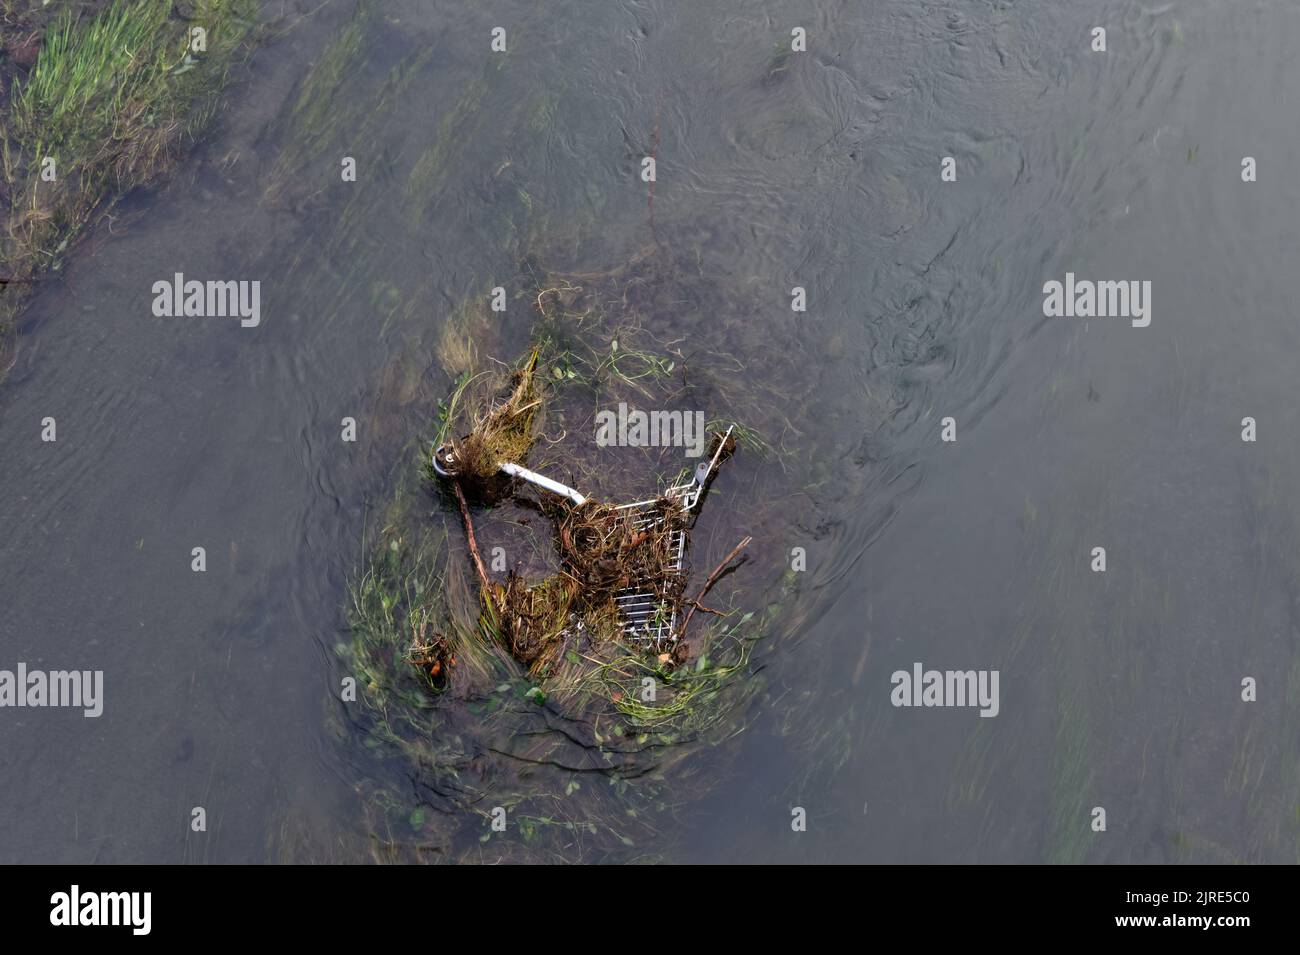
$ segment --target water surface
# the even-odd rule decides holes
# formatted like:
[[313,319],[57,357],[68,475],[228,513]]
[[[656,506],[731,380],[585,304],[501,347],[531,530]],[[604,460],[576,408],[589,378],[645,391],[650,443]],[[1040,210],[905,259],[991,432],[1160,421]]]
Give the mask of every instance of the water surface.
[[[1300,144],[1286,107],[1299,78],[1296,11],[1286,3],[774,3],[403,3],[330,3],[270,40],[240,77],[214,135],[164,189],[132,197],[31,301],[18,365],[0,388],[3,665],[105,670],[106,714],[8,710],[3,723],[4,861],[215,862],[369,858],[356,789],[378,770],[335,719],[341,610],[371,516],[404,470],[428,400],[452,384],[430,357],[455,306],[516,274],[521,253],[541,250],[558,269],[609,269],[650,245],[693,257],[732,312],[685,300],[662,325],[730,352],[737,402],[784,455],[739,457],[719,482],[701,562],[711,566],[741,533],[756,533],[762,550],[730,583],[757,605],[775,595],[791,547],[806,547],[810,567],[783,599],[782,631],[756,655],[765,688],[747,729],[718,752],[721,779],[703,791],[679,781],[680,809],[653,854],[682,861],[1295,862],[1300,673],[1294,376],[1297,333],[1290,307],[1297,188],[1287,163]],[[263,322],[153,319],[151,283],[174,274],[262,280]],[[912,665],[1000,670],[1001,713],[891,707],[889,674]],[[1042,283],[1065,275],[1153,282],[1153,323],[1043,318]],[[512,307],[489,351],[521,342],[530,315]],[[808,29],[808,53],[779,55],[792,25]],[[652,151],[659,166],[652,199],[636,172]],[[338,442],[343,415],[361,422],[359,445]],[[361,181],[340,182],[340,156],[358,156]],[[488,52],[495,25],[508,28],[509,54]],[[305,116],[299,105],[324,91],[331,109]],[[194,805],[208,807],[209,832],[189,831]],[[1241,182],[1241,157],[1258,158],[1259,182]],[[57,417],[59,442],[38,441],[44,416]],[[1107,547],[1107,573],[1088,571],[1092,547]],[[1089,50],[1090,28],[1108,28],[1108,52]],[[793,285],[807,288],[808,312],[789,311]],[[1240,702],[1244,676],[1259,680],[1259,702]],[[1242,417],[1258,419],[1259,441],[1240,441]],[[207,547],[208,572],[190,572],[195,545]],[[1089,831],[1092,807],[1107,809],[1107,832]],[[956,158],[957,182],[940,181],[941,157]],[[794,806],[808,810],[808,832],[790,831]],[[938,440],[945,416],[957,419],[957,442]]]

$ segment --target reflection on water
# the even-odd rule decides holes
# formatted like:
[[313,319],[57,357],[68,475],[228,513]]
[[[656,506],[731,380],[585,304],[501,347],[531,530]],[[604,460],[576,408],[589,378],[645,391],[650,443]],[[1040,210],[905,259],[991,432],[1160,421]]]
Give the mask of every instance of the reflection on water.
[[[729,464],[699,541],[710,567],[744,531],[763,548],[726,586],[740,605],[779,605],[778,632],[754,651],[759,686],[737,735],[707,751],[718,770],[708,786],[669,769],[653,784],[671,808],[627,858],[909,861],[1282,861],[1296,858],[1297,622],[1294,429],[1288,285],[1295,184],[1283,174],[1296,134],[1276,117],[1294,77],[1295,12],[1278,1],[1235,13],[1211,3],[1015,6],[816,3],[795,15],[774,2],[740,12],[715,4],[564,5],[520,14],[515,5],[411,2],[327,5],[263,48],[234,94],[219,131],[166,190],[132,199],[141,215],[123,233],[103,231],[31,304],[21,359],[0,392],[5,662],[105,670],[105,715],[95,722],[50,710],[5,717],[6,860],[213,861],[375,857],[369,794],[379,788],[419,804],[420,772],[370,753],[337,701],[341,607],[373,523],[412,469],[413,444],[452,385],[447,345],[505,359],[526,339],[532,314],[525,304],[457,339],[459,310],[531,265],[569,274],[610,270],[651,248],[693,275],[654,300],[646,333],[680,351],[699,376],[698,395],[758,428],[774,449]],[[151,285],[174,274],[261,281],[262,324],[151,317]],[[1042,284],[1066,275],[1152,282],[1152,324],[1043,317]],[[890,673],[913,666],[1000,671],[1000,714],[889,706]],[[476,842],[477,817],[445,845],[387,832],[423,858],[445,858]],[[487,780],[510,771],[481,751],[468,758]],[[587,787],[567,793],[571,815],[596,811]],[[794,24],[808,29],[807,53],[783,50]],[[509,52],[489,53],[490,29],[507,25]],[[358,444],[338,442],[342,417],[358,418]],[[37,441],[42,417],[58,418],[59,442]],[[653,195],[638,175],[645,155],[658,162]],[[1094,25],[1108,26],[1108,52],[1088,49]],[[208,833],[189,831],[190,809],[208,809]],[[1258,158],[1259,182],[1242,183],[1241,157]],[[787,575],[794,547],[807,550],[808,571]],[[207,572],[190,571],[192,547],[206,547]],[[807,832],[791,832],[791,808],[807,809]],[[358,160],[355,184],[338,175],[344,156]],[[1258,680],[1258,702],[1240,701],[1245,677]],[[790,311],[794,286],[807,290],[807,312]],[[1256,443],[1239,437],[1246,416],[1259,422]],[[1094,547],[1106,548],[1106,572],[1089,569]],[[954,418],[957,441],[940,441],[943,418]]]

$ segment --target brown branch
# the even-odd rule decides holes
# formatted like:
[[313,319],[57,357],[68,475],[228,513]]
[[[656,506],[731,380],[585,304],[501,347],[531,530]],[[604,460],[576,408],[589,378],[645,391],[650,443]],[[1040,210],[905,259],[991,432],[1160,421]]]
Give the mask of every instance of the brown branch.
[[689,600],[688,603],[698,610],[712,615],[725,616],[727,612],[713,608],[703,604],[696,600]]
[[492,589],[478,549],[474,530],[466,499],[459,481],[456,480],[452,482],[458,501],[467,536],[469,550],[481,583],[483,593],[487,598],[492,598]]
[[678,632],[679,638],[684,637],[688,625],[697,608],[701,606],[700,601],[717,581],[727,566],[752,540],[752,536],[747,536],[738,543],[719,564],[708,577],[703,587],[695,596],[688,601],[690,608]]

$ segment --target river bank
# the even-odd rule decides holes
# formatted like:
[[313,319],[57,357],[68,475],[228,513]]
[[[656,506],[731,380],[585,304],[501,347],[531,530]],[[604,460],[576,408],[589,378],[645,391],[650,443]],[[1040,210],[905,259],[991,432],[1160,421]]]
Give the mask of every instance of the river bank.
[[255,33],[260,0],[196,0],[174,3],[151,0],[96,0],[42,3],[37,0],[3,0],[0,8],[0,218],[0,370],[8,367],[15,347],[19,311],[41,276],[60,269],[65,256],[94,223],[111,214],[117,199],[166,175],[200,136],[214,116],[231,67],[246,50]]

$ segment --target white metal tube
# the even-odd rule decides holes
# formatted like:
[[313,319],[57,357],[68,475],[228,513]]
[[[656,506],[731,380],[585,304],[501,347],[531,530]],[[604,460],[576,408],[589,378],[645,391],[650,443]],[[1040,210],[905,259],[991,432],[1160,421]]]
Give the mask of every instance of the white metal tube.
[[506,462],[500,465],[500,470],[513,477],[517,477],[525,481],[572,500],[575,504],[582,505],[588,499],[578,491],[558,482],[516,464]]

